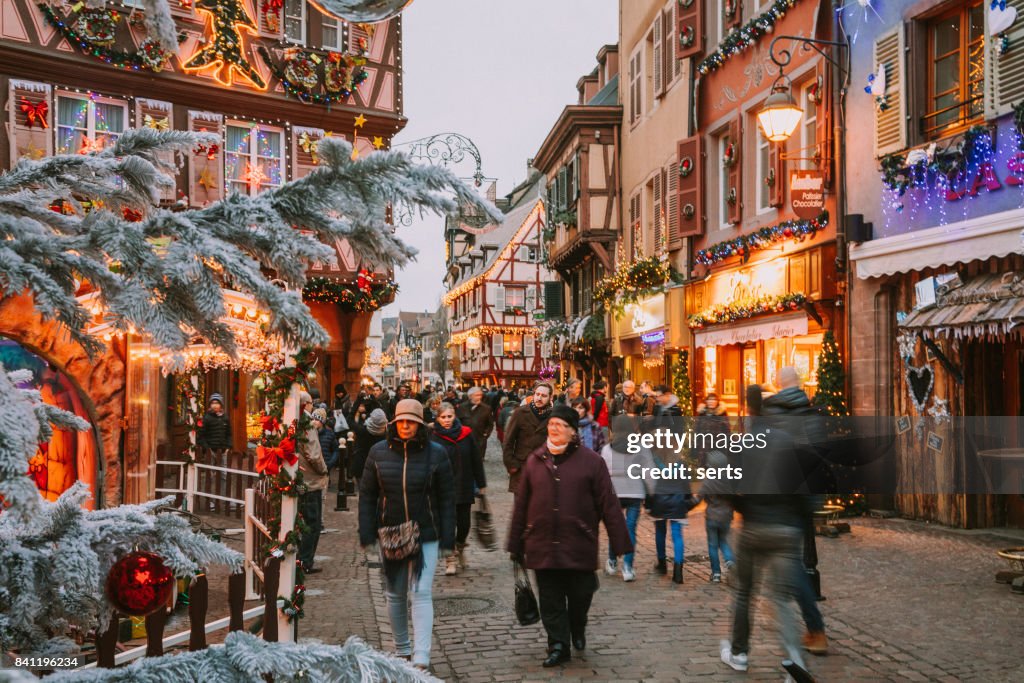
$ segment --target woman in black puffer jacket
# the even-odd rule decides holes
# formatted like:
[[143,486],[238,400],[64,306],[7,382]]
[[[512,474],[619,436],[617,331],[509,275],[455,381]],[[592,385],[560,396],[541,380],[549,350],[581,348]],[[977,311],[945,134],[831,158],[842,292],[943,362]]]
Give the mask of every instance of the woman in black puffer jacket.
[[456,542],[455,551],[446,558],[445,574],[449,576],[456,575],[459,569],[466,569],[465,550],[470,529],[472,505],[475,499],[475,488],[485,494],[486,479],[482,460],[470,427],[463,425],[456,416],[455,406],[443,401],[437,410],[433,426],[432,437],[434,441],[445,449],[452,466],[455,483],[456,529]]
[[[359,511],[360,544],[365,547],[377,543],[379,528],[399,525],[414,520],[419,526],[420,550],[411,557],[397,561],[384,560],[386,592],[390,620],[397,654],[406,658],[412,657],[413,664],[423,668],[429,668],[433,618],[432,584],[440,552],[452,552],[455,539],[455,509],[454,480],[449,459],[443,448],[431,442],[423,418],[423,405],[415,399],[403,399],[396,404],[395,418],[389,428],[387,440],[374,445],[368,454],[360,484]],[[411,596],[414,643],[410,645],[408,604]]]

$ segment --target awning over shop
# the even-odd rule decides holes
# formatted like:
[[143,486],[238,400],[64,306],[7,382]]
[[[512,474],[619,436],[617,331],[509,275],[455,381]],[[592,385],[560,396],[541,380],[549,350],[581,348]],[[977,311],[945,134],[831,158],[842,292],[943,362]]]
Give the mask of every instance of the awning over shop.
[[926,337],[950,336],[956,338],[974,338],[992,335],[1000,336],[1009,332],[1024,321],[1024,273],[1012,272],[981,275],[970,280],[962,286],[938,296],[936,305],[910,313],[899,325],[903,330],[918,331]]
[[795,314],[773,317],[757,323],[740,325],[726,325],[716,326],[712,329],[695,332],[694,337],[696,347],[711,347],[745,343],[767,339],[781,338],[805,335],[808,331],[808,323],[806,314],[802,312]]
[[1012,253],[1024,253],[1022,230],[1024,226],[1024,210],[1016,209],[925,230],[919,230],[850,246],[850,259],[856,264],[856,276],[865,279],[997,257],[1003,257]]

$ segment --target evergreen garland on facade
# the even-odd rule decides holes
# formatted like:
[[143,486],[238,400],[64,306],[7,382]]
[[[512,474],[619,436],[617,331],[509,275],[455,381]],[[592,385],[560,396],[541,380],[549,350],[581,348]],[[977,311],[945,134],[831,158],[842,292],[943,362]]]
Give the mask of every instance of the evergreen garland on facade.
[[673,392],[679,400],[679,406],[684,416],[692,416],[692,392],[688,369],[689,361],[689,351],[682,350],[672,368],[672,382]]

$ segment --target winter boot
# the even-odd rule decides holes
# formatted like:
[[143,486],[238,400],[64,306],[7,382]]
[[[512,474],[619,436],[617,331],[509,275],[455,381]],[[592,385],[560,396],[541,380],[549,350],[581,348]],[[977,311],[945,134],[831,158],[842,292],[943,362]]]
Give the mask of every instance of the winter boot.
[[446,557],[445,576],[455,576],[458,572],[459,566],[458,553],[453,552]]
[[459,570],[466,570],[469,566],[467,560],[467,550],[468,544],[465,543],[461,544],[456,544],[456,553],[458,558]]
[[658,559],[655,568],[655,573],[662,575],[667,575],[667,559]]
[[673,567],[672,582],[678,584],[684,584],[683,571],[683,563],[673,563]]

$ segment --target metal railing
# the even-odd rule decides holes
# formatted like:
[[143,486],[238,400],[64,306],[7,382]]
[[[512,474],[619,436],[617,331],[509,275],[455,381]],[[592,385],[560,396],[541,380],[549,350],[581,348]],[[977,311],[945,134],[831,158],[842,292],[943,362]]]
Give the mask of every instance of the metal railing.
[[[983,114],[982,107],[976,112],[972,112],[973,106],[982,104],[984,94],[980,94],[965,101],[922,115],[920,121],[921,134],[929,138],[938,136],[937,134],[948,129],[953,129],[965,126],[976,118],[980,120]],[[938,123],[935,122],[941,117],[948,115],[953,112],[957,112],[955,118]]]

